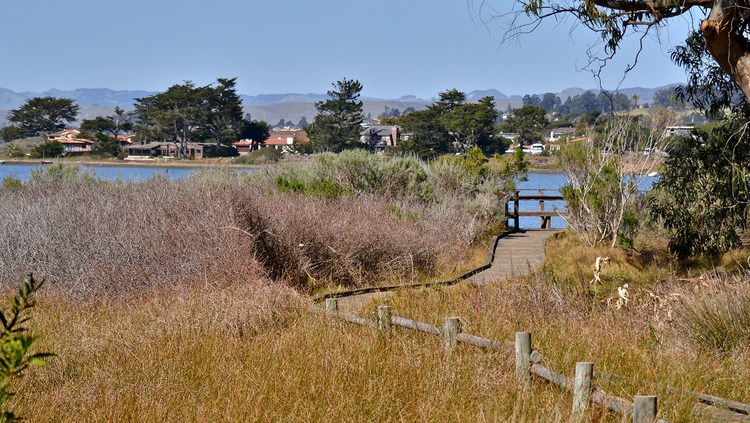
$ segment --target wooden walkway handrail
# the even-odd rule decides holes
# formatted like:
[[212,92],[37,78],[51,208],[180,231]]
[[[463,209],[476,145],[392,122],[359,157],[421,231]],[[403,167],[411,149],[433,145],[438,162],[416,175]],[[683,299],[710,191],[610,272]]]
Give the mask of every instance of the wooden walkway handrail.
[[[520,230],[520,217],[529,217],[536,216],[540,217],[540,225],[542,229],[549,229],[551,226],[551,217],[560,216],[566,214],[555,211],[545,210],[545,201],[560,201],[564,200],[563,195],[551,195],[545,194],[545,189],[539,189],[537,195],[521,195],[520,190],[516,190],[513,196],[506,201],[505,208],[506,219],[513,219],[513,229],[517,231]],[[519,201],[539,201],[539,211],[520,211]],[[513,210],[511,213],[509,203],[513,201]]]

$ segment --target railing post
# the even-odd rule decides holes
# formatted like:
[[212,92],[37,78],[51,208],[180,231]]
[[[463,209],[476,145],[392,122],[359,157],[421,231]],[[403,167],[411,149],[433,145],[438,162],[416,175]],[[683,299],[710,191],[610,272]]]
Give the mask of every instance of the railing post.
[[508,224],[508,220],[511,217],[509,211],[509,202],[512,200],[506,200],[505,203],[505,221],[506,225]]
[[655,423],[658,410],[657,400],[657,396],[634,396],[634,402],[633,417],[632,419],[633,423]]
[[[551,219],[546,216],[540,216],[540,225],[541,229],[547,229],[548,227],[548,219]],[[544,200],[540,198],[539,203],[540,212],[544,212],[545,211],[545,207]],[[539,192],[540,196],[544,196],[544,190],[540,188]]]
[[451,349],[456,346],[458,333],[460,332],[460,319],[457,317],[446,317],[444,327],[444,334],[445,344],[447,349]]
[[520,223],[519,210],[520,212],[519,203],[519,199],[520,195],[519,190],[515,190],[514,203],[514,229],[515,231],[519,231],[520,227]]
[[571,421],[576,422],[582,421],[588,408],[592,390],[593,363],[589,362],[580,362],[576,364],[576,370],[574,383],[573,402],[571,418]]
[[522,385],[526,385],[530,380],[530,366],[531,344],[531,334],[528,332],[516,332],[515,337],[516,374],[517,382]]
[[387,338],[391,335],[391,325],[392,321],[391,316],[391,307],[387,305],[378,306],[378,325],[379,333],[383,336]]
[[325,301],[325,309],[326,313],[334,313],[338,312],[338,300],[335,298],[326,298]]

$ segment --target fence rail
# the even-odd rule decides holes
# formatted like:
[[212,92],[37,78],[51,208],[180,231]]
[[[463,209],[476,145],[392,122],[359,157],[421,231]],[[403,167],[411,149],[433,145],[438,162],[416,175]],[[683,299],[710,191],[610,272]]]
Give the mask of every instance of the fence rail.
[[[390,337],[394,326],[442,337],[447,349],[453,349],[459,342],[485,349],[497,351],[504,350],[508,352],[515,351],[517,382],[521,385],[531,382],[532,377],[555,385],[561,389],[573,393],[573,402],[571,413],[571,421],[584,421],[588,406],[592,403],[639,423],[651,422],[670,423],[666,420],[658,417],[658,401],[655,395],[635,395],[632,401],[609,394],[593,385],[594,364],[587,362],[577,363],[575,377],[571,378],[542,365],[543,357],[540,352],[532,348],[531,334],[527,332],[517,332],[515,342],[504,342],[486,338],[461,331],[459,317],[446,317],[443,328],[392,314],[390,306],[378,306],[377,321],[353,315],[338,312],[338,298],[325,298],[325,309],[312,305],[309,310],[313,313],[341,319],[354,324],[377,328],[378,334],[386,339]],[[696,402],[722,408],[744,417],[750,415],[750,405],[705,394],[679,390]]]
[[[520,190],[516,190],[513,197],[506,201],[505,208],[506,220],[513,219],[513,228],[516,232],[520,230],[520,217],[532,217],[536,216],[540,217],[540,225],[541,229],[547,229],[551,228],[551,218],[565,215],[565,212],[561,212],[556,210],[545,210],[545,201],[561,201],[565,199],[560,195],[553,195],[545,194],[545,189],[539,189],[538,194],[526,195],[521,195]],[[539,206],[539,210],[533,211],[520,211],[520,201],[538,201]],[[513,211],[510,210],[510,203],[513,202]]]

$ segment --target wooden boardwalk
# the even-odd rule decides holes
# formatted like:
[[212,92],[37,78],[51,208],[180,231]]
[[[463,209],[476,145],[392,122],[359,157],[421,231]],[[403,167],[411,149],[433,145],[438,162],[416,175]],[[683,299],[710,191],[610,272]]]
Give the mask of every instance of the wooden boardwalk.
[[[512,233],[500,239],[495,250],[495,258],[490,268],[469,278],[465,282],[481,286],[510,277],[527,275],[532,271],[544,264],[545,247],[547,239],[560,231],[548,230],[527,230],[523,232]],[[339,308],[342,312],[351,313],[358,313],[365,306],[375,300],[389,296],[391,292],[378,292],[339,298]]]
[[495,258],[490,268],[469,278],[467,282],[479,285],[484,285],[502,279],[518,276],[528,275],[532,271],[543,265],[547,238],[559,232],[551,230],[527,230],[523,232],[512,233],[500,240],[495,251]]

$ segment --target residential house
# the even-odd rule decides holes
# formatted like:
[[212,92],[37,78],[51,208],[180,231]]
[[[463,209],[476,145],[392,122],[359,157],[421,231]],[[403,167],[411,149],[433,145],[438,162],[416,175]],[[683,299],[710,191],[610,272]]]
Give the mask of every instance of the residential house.
[[118,134],[116,138],[121,147],[125,147],[133,144],[133,139],[134,139],[136,135],[134,134]]
[[[133,144],[123,147],[123,151],[128,154],[129,159],[133,160],[162,157],[163,158],[175,158],[179,156],[179,144],[170,142],[152,142],[150,143],[143,142]],[[199,159],[205,157],[206,152],[216,147],[214,143],[187,143],[187,156]]]
[[555,142],[559,141],[563,138],[568,138],[568,139],[573,137],[575,133],[575,127],[562,127],[560,128],[556,128],[551,131],[547,142]]
[[80,131],[71,129],[63,129],[61,131],[48,135],[48,142],[58,142],[62,144],[66,155],[79,155],[91,153],[95,141],[87,139],[79,138]]
[[294,152],[294,146],[310,142],[306,132],[301,129],[286,129],[275,130],[271,131],[268,138],[263,143],[248,139],[241,140],[232,144],[241,156],[248,154],[252,151],[262,148],[273,148],[282,150],[284,152]]
[[390,147],[395,147],[398,142],[402,140],[401,128],[399,126],[383,125],[375,125],[364,128],[360,133],[360,141],[369,147],[369,149],[376,152],[381,152]]
[[664,137],[676,136],[688,136],[692,135],[695,126],[668,126],[665,130]]

